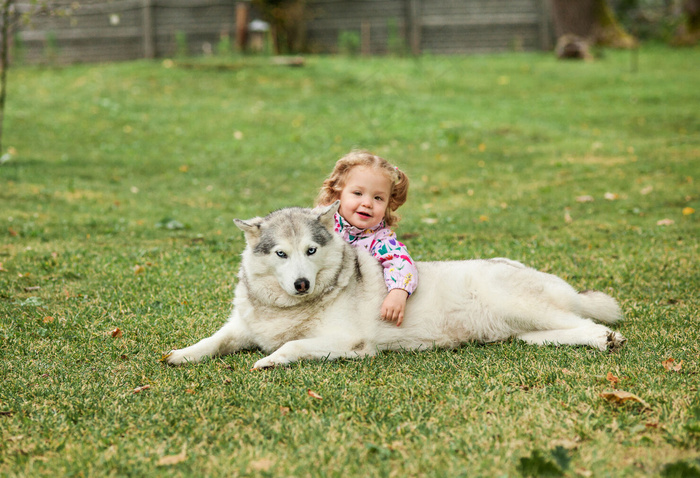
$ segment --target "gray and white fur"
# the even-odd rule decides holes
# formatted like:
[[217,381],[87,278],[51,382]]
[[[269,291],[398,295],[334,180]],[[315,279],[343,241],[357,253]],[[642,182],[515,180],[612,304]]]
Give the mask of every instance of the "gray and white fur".
[[245,349],[260,349],[269,354],[253,366],[257,369],[283,365],[302,359],[358,358],[373,355],[382,350],[444,348],[455,348],[467,342],[494,342],[516,337],[530,344],[585,345],[604,351],[617,349],[627,341],[622,335],[591,319],[611,325],[623,318],[616,300],[602,292],[590,291],[578,293],[561,278],[529,268],[518,262],[504,258],[445,262],[417,262],[421,285],[408,300],[403,324],[399,327],[380,318],[380,306],[387,292],[380,263],[367,252],[353,248],[334,232],[334,215],[339,207],[337,202],[325,208],[315,209],[289,208],[273,212],[266,217],[234,222],[244,231],[247,245],[243,252],[231,315],[227,323],[213,335],[189,347],[172,351],[164,360],[170,364],[196,363],[207,357],[221,356]]

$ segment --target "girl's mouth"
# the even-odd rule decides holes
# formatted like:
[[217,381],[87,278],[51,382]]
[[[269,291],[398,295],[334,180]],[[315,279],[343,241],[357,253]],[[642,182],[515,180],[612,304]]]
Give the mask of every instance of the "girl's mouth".
[[368,218],[371,218],[371,215],[367,213],[361,212],[357,212],[358,215]]

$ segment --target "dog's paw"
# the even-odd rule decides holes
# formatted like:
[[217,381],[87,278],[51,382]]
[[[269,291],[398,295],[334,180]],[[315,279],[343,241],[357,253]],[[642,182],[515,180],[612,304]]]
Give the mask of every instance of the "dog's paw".
[[606,343],[605,350],[610,352],[614,352],[618,350],[623,347],[627,343],[627,339],[619,333],[612,330],[606,337]]
[[282,366],[291,362],[282,355],[272,354],[256,362],[253,367],[253,370],[259,370],[273,368],[277,366]]
[[188,362],[193,361],[187,357],[183,351],[183,348],[178,350],[172,350],[168,353],[163,355],[160,360],[160,361],[169,365],[181,365]]

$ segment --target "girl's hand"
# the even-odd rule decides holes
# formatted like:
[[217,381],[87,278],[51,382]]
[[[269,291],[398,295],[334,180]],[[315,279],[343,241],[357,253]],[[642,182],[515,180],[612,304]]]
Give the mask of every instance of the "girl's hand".
[[396,322],[399,327],[402,323],[404,318],[404,314],[406,303],[408,296],[408,292],[401,289],[392,289],[388,294],[383,303],[380,312],[382,319],[387,321]]

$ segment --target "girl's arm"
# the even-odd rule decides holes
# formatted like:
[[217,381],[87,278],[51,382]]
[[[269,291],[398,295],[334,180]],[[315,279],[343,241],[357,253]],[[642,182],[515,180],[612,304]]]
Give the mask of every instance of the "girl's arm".
[[377,258],[384,268],[384,275],[388,290],[399,289],[406,291],[409,295],[414,292],[418,284],[418,276],[417,269],[404,244],[397,240],[395,233],[391,232],[385,236],[377,240],[370,251]]

